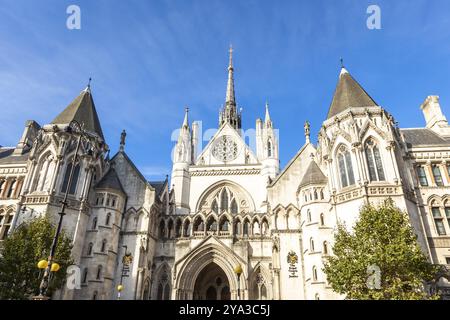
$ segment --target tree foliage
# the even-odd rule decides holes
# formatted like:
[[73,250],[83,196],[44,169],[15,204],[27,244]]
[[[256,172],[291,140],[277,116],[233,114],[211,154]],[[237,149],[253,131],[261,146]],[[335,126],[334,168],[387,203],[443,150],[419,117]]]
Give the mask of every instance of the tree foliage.
[[[27,223],[21,225],[4,241],[0,259],[0,299],[28,299],[34,295],[38,294],[38,290],[43,273],[37,266],[38,262],[43,259],[47,260],[56,229],[47,218],[39,218]],[[59,237],[54,262],[58,263],[61,267],[58,272],[52,272],[51,280],[48,291],[48,295],[63,285],[67,267],[72,264],[71,253],[72,244],[70,240],[62,230]]]
[[[393,299],[410,300],[439,298],[435,296],[428,296],[423,287],[424,282],[432,280],[438,268],[429,262],[419,246],[417,239],[410,224],[408,216],[396,207],[390,198],[378,207],[369,204],[362,208],[359,219],[353,228],[353,232],[349,232],[344,224],[339,224],[333,248],[333,254],[325,264],[324,271],[333,290],[344,295],[349,299]],[[380,272],[380,287],[368,285],[368,279],[377,275],[369,272],[374,265]]]

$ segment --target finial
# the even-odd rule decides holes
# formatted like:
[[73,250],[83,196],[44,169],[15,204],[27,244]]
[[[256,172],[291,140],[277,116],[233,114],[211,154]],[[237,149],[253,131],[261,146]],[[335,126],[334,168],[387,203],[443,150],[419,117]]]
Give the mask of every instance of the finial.
[[342,56],[340,59],[341,68],[344,68],[344,64]]
[[90,76],[89,79],[87,87],[90,88],[92,78]]
[[304,125],[304,130],[306,141],[306,143],[310,143],[310,125],[309,121],[306,121]]
[[228,66],[229,70],[231,68],[232,70],[233,66],[232,61],[233,48],[231,43],[230,42],[229,53],[229,68]]
[[185,127],[188,128],[189,127],[188,118],[189,107],[187,105],[185,108],[185,115],[183,123],[183,126],[181,127]]
[[124,151],[125,142],[126,138],[126,132],[124,129],[121,134],[120,143],[120,151]]

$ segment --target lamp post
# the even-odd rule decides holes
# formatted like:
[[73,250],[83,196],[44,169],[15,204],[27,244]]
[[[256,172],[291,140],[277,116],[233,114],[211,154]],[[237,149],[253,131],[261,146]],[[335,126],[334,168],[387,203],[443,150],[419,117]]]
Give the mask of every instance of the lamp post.
[[[43,260],[39,261],[40,267],[45,266],[44,274],[40,284],[39,291],[39,295],[32,298],[35,300],[46,300],[50,298],[46,296],[49,285],[51,274],[51,272],[55,272],[59,269],[59,265],[53,262],[59,237],[61,231],[63,219],[67,205],[68,196],[72,182],[73,176],[78,154],[80,147],[82,139],[86,134],[82,126],[76,120],[72,120],[69,124],[65,129],[66,133],[72,133],[73,129],[72,126],[76,126],[79,134],[77,142],[74,156],[72,160],[72,164],[63,200],[61,202],[61,206],[59,214],[59,220],[55,234],[52,243],[49,255],[47,261]],[[45,261],[46,265],[42,262]]]
[[240,264],[238,265],[234,268],[234,272],[236,273],[238,281],[237,280],[238,288],[238,300],[241,300],[240,291],[240,277],[243,271],[241,266]]
[[124,288],[123,283],[123,278],[125,274],[125,267],[126,265],[128,269],[132,261],[132,259],[131,254],[127,254],[127,247],[128,246],[124,245],[121,247],[125,248],[124,255],[122,259],[122,267],[121,274],[120,283],[117,287],[118,294],[117,299],[118,300],[120,300],[121,296],[121,292],[122,292]]

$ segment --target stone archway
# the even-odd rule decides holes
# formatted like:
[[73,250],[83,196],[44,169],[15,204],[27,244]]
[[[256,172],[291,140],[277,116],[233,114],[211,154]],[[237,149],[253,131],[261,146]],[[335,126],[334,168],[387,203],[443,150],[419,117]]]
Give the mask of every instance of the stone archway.
[[[241,299],[248,299],[247,282],[248,271],[245,261],[218,241],[212,237],[209,237],[195,249],[177,262],[174,267],[175,286],[174,299],[186,300],[199,299],[206,299],[207,291],[210,287],[214,287],[216,293],[214,294],[213,289],[210,289],[208,297],[211,298],[214,296],[222,298],[222,291],[218,292],[218,289],[224,289],[223,294],[223,299],[238,299],[238,288],[240,289]],[[240,285],[238,285],[237,275],[235,274],[234,269],[239,264],[243,270],[240,280]],[[213,275],[220,276],[222,283],[218,286],[206,285],[212,283]],[[204,243],[208,241],[217,242],[215,243]],[[201,279],[206,276],[204,283]],[[227,289],[223,284],[227,284]]]
[[228,278],[224,271],[215,263],[213,262],[203,268],[203,270],[199,273],[195,282],[193,296],[193,300],[230,300],[231,296],[230,291],[230,286]]

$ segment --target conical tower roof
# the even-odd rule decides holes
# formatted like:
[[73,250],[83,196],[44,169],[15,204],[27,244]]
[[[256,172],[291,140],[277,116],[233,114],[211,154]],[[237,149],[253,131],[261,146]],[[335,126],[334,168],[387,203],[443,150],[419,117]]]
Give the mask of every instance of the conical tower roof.
[[327,119],[328,119],[349,108],[354,107],[364,107],[377,106],[377,104],[361,86],[350,74],[344,67],[342,67],[338,82],[328,114]]
[[84,129],[89,132],[95,133],[104,140],[102,129],[100,123],[91,92],[89,85],[85,90],[83,90],[61,113],[50,123],[55,124],[69,124],[73,119],[84,125]]

